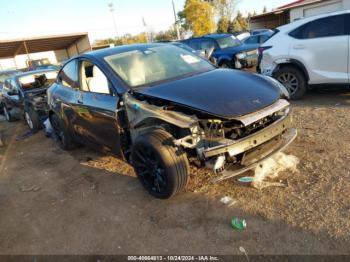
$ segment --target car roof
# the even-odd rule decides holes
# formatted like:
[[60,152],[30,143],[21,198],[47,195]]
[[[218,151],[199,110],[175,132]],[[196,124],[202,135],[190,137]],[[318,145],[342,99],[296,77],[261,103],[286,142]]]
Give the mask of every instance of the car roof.
[[167,44],[159,43],[150,43],[146,44],[139,44],[125,45],[108,48],[98,50],[90,52],[81,55],[79,56],[86,57],[97,57],[102,58],[108,56],[122,53],[127,52],[140,50],[144,50],[149,48],[162,46]]
[[229,36],[233,36],[232,34],[228,34],[223,33],[219,34],[210,34],[204,35],[204,37],[215,38],[220,38]]
[[30,75],[35,74],[43,73],[47,72],[51,72],[56,71],[57,73],[57,70],[53,69],[39,69],[41,70],[36,70],[28,71],[14,75],[16,76],[13,77],[17,78]]
[[0,75],[5,74],[19,73],[22,71],[16,70],[3,70],[5,71],[0,71]]
[[306,18],[302,18],[294,21],[288,24],[278,27],[276,28],[280,31],[287,31],[291,30],[308,22],[321,18],[329,17],[331,16],[345,14],[350,13],[350,10],[345,10],[341,11],[331,12],[328,13],[312,16]]

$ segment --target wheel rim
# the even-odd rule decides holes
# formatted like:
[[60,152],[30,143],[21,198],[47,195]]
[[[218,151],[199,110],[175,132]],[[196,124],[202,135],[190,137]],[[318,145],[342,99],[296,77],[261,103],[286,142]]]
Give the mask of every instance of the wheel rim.
[[297,91],[299,88],[299,82],[297,78],[294,74],[286,72],[287,73],[283,73],[278,76],[277,80],[285,86],[291,95],[292,95],[297,92]]
[[29,114],[27,113],[29,112],[25,112],[25,118],[28,125],[30,129],[33,129],[33,123],[31,118]]
[[6,107],[4,105],[3,109],[6,120],[9,121],[10,117]]
[[162,164],[156,154],[151,148],[139,145],[135,150],[133,156],[133,165],[143,185],[149,190],[157,194],[161,193],[165,191],[167,187],[167,182],[165,174],[165,170]]

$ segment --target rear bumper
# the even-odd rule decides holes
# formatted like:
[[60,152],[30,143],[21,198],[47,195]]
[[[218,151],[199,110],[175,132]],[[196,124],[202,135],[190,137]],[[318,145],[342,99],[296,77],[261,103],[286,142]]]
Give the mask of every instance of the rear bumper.
[[273,156],[277,153],[283,150],[287,147],[293,142],[297,135],[297,129],[291,128],[286,130],[280,135],[275,137],[269,141],[264,143],[250,151],[246,152],[240,164],[233,164],[225,169],[219,176],[214,178],[212,182],[218,182],[241,174],[252,169],[253,169],[265,160]]

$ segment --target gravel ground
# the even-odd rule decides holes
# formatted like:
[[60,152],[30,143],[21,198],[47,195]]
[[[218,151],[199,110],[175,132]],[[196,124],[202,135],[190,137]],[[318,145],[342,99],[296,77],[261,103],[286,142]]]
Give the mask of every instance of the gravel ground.
[[[350,94],[346,90],[334,90],[312,91],[301,101],[292,102],[293,112],[293,124],[298,130],[298,136],[294,143],[284,152],[298,157],[300,161],[298,166],[299,172],[294,174],[286,172],[280,174],[276,181],[282,180],[288,188],[272,187],[259,190],[238,182],[234,178],[214,185],[209,182],[211,175],[205,171],[192,168],[191,178],[186,191],[206,193],[210,197],[218,197],[227,195],[237,200],[239,207],[248,213],[260,215],[265,218],[271,220],[283,221],[291,225],[317,233],[326,233],[332,237],[350,241],[350,168],[349,163],[350,159]],[[134,176],[132,168],[115,158],[106,156],[93,161],[88,161],[87,164],[96,167],[114,172],[121,172]]]
[[[249,254],[350,254],[350,176],[349,172],[350,130],[350,93],[339,91],[310,92],[304,100],[293,103],[294,125],[299,129],[299,137],[285,152],[299,157],[298,173],[283,172],[276,180],[288,184],[286,188],[274,187],[258,190],[232,179],[216,184],[209,184],[211,176],[205,171],[192,168],[191,179],[186,192],[166,201],[155,200],[144,191],[136,179],[131,167],[115,158],[102,155],[85,148],[67,152],[60,150],[51,140],[44,137],[43,132],[19,141],[15,140],[16,136],[25,133],[26,128],[22,122],[6,123],[0,119],[0,131],[6,147],[0,147],[0,254],[194,254],[240,254],[239,247],[244,247]],[[242,232],[233,231],[228,224],[232,217],[245,217],[249,226]],[[237,203],[230,207],[221,204],[219,200],[224,196],[231,196]]]

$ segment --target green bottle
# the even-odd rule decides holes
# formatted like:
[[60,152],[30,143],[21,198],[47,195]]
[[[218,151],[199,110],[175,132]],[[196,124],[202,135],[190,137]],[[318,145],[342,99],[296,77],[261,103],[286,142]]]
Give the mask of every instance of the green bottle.
[[244,230],[246,227],[246,221],[245,219],[233,218],[231,221],[231,225],[233,229],[240,230]]

